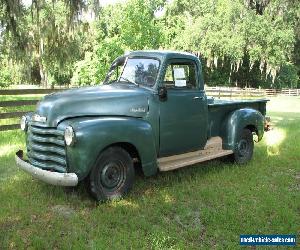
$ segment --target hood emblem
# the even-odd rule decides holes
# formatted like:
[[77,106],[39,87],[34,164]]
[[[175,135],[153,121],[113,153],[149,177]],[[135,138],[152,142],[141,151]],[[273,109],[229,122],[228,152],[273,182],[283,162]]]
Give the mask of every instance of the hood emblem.
[[37,114],[34,114],[32,117],[32,121],[36,122],[40,122],[45,123],[47,119],[46,117],[41,116]]
[[146,112],[146,108],[142,107],[137,107],[139,108],[132,108],[131,107],[130,112],[137,113],[142,113]]

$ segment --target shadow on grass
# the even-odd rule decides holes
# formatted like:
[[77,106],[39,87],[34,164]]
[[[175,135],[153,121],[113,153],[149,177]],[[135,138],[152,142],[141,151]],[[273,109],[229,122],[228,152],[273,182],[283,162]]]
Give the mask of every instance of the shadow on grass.
[[[91,199],[86,190],[83,182],[74,189],[51,186],[33,179],[26,174],[20,171],[8,181],[4,182],[0,192],[0,196],[7,207],[2,209],[2,213],[6,214],[6,219],[0,225],[0,232],[4,228],[16,231],[29,243],[32,236],[44,227],[47,233],[57,237],[58,231],[62,231],[69,239],[68,231],[75,226],[80,233],[80,237],[91,238],[89,228],[93,229],[94,236],[92,238],[96,238],[95,228],[103,235],[104,228],[113,225],[128,234],[127,228],[140,228],[144,233],[145,240],[149,246],[157,245],[163,248],[171,248],[178,240],[175,236],[180,230],[186,236],[181,239],[182,247],[187,236],[191,244],[200,245],[199,237],[205,237],[205,230],[199,205],[195,205],[196,198],[190,200],[188,195],[193,189],[194,182],[211,173],[217,173],[237,166],[233,164],[222,164],[219,159],[165,173],[160,173],[152,177],[145,177],[138,175],[132,193],[123,199],[102,203],[98,203]],[[167,229],[170,224],[178,228],[171,234]],[[24,228],[27,223],[31,229],[28,233]],[[78,225],[85,225],[85,229],[78,227]],[[214,207],[209,207],[210,211],[215,211]],[[186,184],[191,184],[191,188],[187,188]],[[44,234],[39,231],[37,235]],[[104,235],[109,239],[110,235]]]
[[[155,193],[156,189],[164,190],[175,185],[179,185],[187,180],[192,180],[195,178],[204,178],[206,174],[216,173],[233,168],[240,168],[247,167],[244,165],[237,165],[229,162],[226,157],[217,159],[166,172],[159,172],[155,175],[150,177],[146,177],[141,174],[136,174],[135,184],[131,194],[124,198],[130,197],[131,202],[127,203],[128,206],[135,207],[139,207],[132,204],[137,202],[144,197],[142,196],[148,197]],[[104,204],[95,202],[88,193],[85,181],[81,181],[77,187],[66,187],[52,186],[32,178],[32,177],[20,170],[17,170],[17,166],[14,166],[14,175],[10,176],[10,180],[4,181],[1,191],[7,194],[11,194],[16,192],[17,189],[21,192],[19,194],[24,198],[38,194],[39,199],[44,199],[48,201],[56,201],[65,204],[70,204],[74,205],[78,202],[82,202],[89,207],[96,207],[99,205]],[[126,202],[123,201],[122,205],[126,206]],[[122,199],[113,201],[116,202],[122,201]]]

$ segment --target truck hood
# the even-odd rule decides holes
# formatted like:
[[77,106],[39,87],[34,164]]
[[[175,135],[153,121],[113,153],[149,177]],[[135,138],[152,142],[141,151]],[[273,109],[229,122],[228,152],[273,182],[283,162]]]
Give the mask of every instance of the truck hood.
[[121,83],[123,84],[100,85],[102,86],[73,89],[45,96],[38,104],[36,113],[42,117],[46,117],[47,126],[54,127],[61,121],[68,118],[86,116],[119,116],[144,117],[148,112],[149,107],[148,102],[151,91],[147,89],[130,84]]

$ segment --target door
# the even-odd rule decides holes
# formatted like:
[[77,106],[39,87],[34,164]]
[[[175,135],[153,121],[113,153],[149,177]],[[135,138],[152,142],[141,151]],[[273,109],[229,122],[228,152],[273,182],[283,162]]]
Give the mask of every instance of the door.
[[205,146],[207,139],[207,105],[205,92],[199,88],[198,69],[194,61],[190,60],[172,60],[167,65],[163,84],[167,89],[167,96],[166,100],[160,102],[160,157],[163,156],[178,154],[197,150],[202,148]]

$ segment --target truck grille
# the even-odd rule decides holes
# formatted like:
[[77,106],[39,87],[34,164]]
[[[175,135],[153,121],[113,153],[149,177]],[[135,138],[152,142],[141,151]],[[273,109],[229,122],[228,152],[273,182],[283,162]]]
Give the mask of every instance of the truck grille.
[[55,171],[60,172],[66,172],[66,156],[64,138],[64,132],[60,131],[55,128],[43,127],[31,124],[28,128],[27,141],[27,156],[30,163],[35,166],[43,169]]

